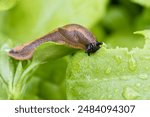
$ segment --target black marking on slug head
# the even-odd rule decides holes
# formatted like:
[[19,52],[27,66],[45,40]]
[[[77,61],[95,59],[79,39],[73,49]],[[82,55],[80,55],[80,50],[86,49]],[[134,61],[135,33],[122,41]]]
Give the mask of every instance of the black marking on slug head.
[[90,43],[86,45],[86,54],[87,52],[90,57],[90,53],[94,53],[102,47],[100,46],[104,43],[102,42],[97,42],[97,41],[94,43]]

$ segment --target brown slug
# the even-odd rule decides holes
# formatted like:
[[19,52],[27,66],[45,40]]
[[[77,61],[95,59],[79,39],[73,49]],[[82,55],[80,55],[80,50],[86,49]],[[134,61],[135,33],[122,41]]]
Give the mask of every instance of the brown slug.
[[69,24],[62,27],[58,28],[57,29],[42,37],[33,41],[26,43],[20,46],[18,46],[9,51],[8,55],[14,58],[14,59],[21,60],[26,60],[32,58],[35,48],[41,44],[45,42],[51,41],[54,42],[58,43],[65,44],[70,47],[80,49],[84,49],[87,54],[90,55],[90,53],[94,53],[95,52],[100,48],[103,43],[101,42],[97,42],[95,38],[90,31],[89,31],[84,27],[80,25],[76,24]]

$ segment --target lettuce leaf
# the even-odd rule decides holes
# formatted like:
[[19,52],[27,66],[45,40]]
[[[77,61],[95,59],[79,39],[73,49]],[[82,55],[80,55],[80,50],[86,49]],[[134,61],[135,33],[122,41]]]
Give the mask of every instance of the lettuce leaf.
[[142,49],[138,48],[134,48],[130,51],[126,48],[122,48],[118,47],[114,49],[109,49],[104,46],[96,53],[88,57],[87,56],[86,54],[80,53],[76,54],[72,59],[71,63],[68,65],[67,72],[67,95],[68,99],[130,99],[128,100],[135,99],[150,99],[150,93],[149,89],[150,79],[150,62],[149,64],[150,56],[150,30],[143,30],[145,31],[139,31],[134,33],[137,34],[143,34],[145,37],[145,44],[143,48]]
[[0,11],[7,10],[8,10],[16,5],[16,4],[18,0],[0,0]]
[[130,0],[132,1],[146,7],[150,7],[150,1],[148,0]]

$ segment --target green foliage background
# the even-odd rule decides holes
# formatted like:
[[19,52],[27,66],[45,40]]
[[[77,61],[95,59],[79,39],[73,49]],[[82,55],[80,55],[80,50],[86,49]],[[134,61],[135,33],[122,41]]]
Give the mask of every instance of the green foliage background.
[[[150,78],[149,80],[150,72],[150,49],[149,51],[150,45],[150,30],[148,30],[150,27],[150,2],[147,0],[81,0],[15,0],[0,0],[0,99],[150,99]],[[37,38],[46,34],[56,28],[71,23],[75,23],[80,24],[88,28],[97,38],[97,40],[105,42],[102,49],[90,56],[86,55],[83,50],[75,50],[66,46],[55,43],[49,42],[43,44],[37,48],[32,59],[25,61],[18,61],[11,58],[6,54],[12,47]],[[137,35],[133,34],[134,31]],[[144,35],[144,37],[138,34]]]

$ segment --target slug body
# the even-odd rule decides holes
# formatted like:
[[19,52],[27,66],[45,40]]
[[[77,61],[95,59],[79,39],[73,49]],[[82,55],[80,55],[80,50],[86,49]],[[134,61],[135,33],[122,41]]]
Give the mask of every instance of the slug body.
[[92,53],[96,52],[100,48],[103,43],[101,42],[97,42],[95,38],[90,31],[89,31],[84,27],[80,25],[76,24],[70,24],[59,28],[40,38],[35,40],[28,43],[26,43],[20,46],[18,46],[9,51],[8,55],[14,58],[14,59],[21,60],[26,60],[32,58],[34,52],[36,47],[37,47],[43,43],[46,42],[50,41],[54,42],[68,45],[70,47],[80,49],[84,49],[86,53],[88,53],[89,56],[91,52]]

